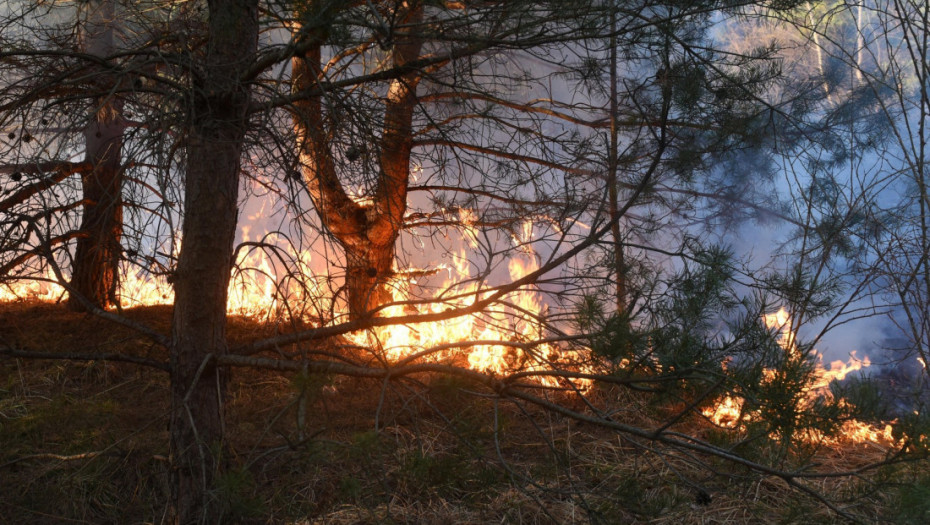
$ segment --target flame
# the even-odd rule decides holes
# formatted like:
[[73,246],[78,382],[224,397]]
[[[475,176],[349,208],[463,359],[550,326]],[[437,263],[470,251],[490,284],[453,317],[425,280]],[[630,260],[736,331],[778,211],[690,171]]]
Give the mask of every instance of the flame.
[[[458,362],[478,371],[497,374],[519,371],[531,372],[549,370],[554,366],[571,365],[555,345],[543,341],[546,309],[537,290],[529,284],[506,294],[491,309],[438,322],[388,326],[348,335],[359,346],[376,349],[387,362],[397,362],[404,359]],[[336,323],[344,319],[344,313],[333,316],[327,321],[310,311],[289,311],[296,305],[318,305],[317,311],[331,310],[333,292],[319,279],[314,279],[311,253],[284,247],[288,268],[275,264],[267,249],[242,249],[229,284],[227,310],[231,314],[256,317],[289,316],[325,323]],[[440,295],[413,305],[392,305],[382,313],[387,317],[434,313],[470,306],[494,292],[472,277],[469,260],[461,253],[446,267],[447,277],[439,288],[454,298],[448,299]],[[165,271],[157,272],[123,263],[118,293],[121,307],[128,308],[143,305],[173,304],[174,293]],[[48,268],[44,271],[0,287],[0,301],[13,301],[31,298],[46,301],[60,300],[68,295]],[[508,262],[508,273],[514,282],[539,269],[532,250],[525,249]],[[400,273],[391,285],[395,302],[410,302],[413,281]],[[527,220],[517,241],[526,243],[532,235],[532,222]],[[261,237],[262,245],[282,245],[281,239],[271,233]],[[461,214],[466,226],[474,224],[474,216],[463,210]],[[541,383],[556,387],[560,382],[552,377],[542,377]],[[243,241],[250,241],[250,230],[243,227]],[[575,386],[585,386],[589,381],[577,381]]]
[[[300,317],[304,315],[292,312],[288,315],[286,308],[309,303],[318,304],[317,298],[323,294],[319,279],[315,279],[311,266],[312,259],[309,251],[297,251],[287,246],[278,235],[269,234],[262,237],[262,244],[280,247],[285,252],[282,259],[289,262],[287,269],[273,263],[274,259],[264,250],[256,249],[241,252],[231,276],[228,292],[227,310],[229,314],[256,317]],[[120,283],[116,294],[121,308],[129,308],[146,305],[171,305],[174,300],[174,292],[169,280],[170,271],[153,267],[146,268],[124,261],[120,266]],[[30,299],[50,302],[65,299],[68,294],[50,267],[46,267],[0,285],[0,302],[12,302]],[[249,241],[249,227],[243,227],[243,241]],[[180,250],[180,243],[176,243],[173,251],[176,257]],[[63,272],[66,281],[71,276]]]
[[704,409],[703,414],[718,426],[729,428],[735,428],[741,425],[744,420],[743,407],[742,401],[728,394],[715,405]]
[[26,299],[34,299],[47,302],[56,301],[63,297],[66,293],[65,289],[56,282],[57,280],[50,269],[32,278],[5,283],[0,286],[0,302],[11,302]]
[[820,366],[817,371],[817,380],[812,386],[813,389],[825,389],[834,380],[842,381],[850,373],[858,371],[871,366],[871,362],[868,356],[861,359],[856,357],[856,350],[850,351],[850,359],[846,362],[839,360],[832,361],[828,369]]
[[[411,362],[416,360],[465,364],[473,370],[499,375],[519,371],[533,373],[562,367],[591,373],[591,367],[575,361],[576,354],[544,341],[546,308],[536,287],[529,285],[518,288],[502,297],[497,306],[489,310],[436,322],[392,325],[350,334],[349,339],[360,346],[374,350],[387,362]],[[282,270],[262,248],[241,252],[230,282],[227,311],[232,314],[252,316],[284,316],[307,317],[310,312],[287,310],[294,305],[318,305],[319,312],[331,309],[333,292],[323,281],[313,278],[312,257],[308,251],[287,250],[291,265],[285,274],[293,279],[281,278]],[[469,261],[463,252],[443,268],[448,274],[436,298],[410,305],[411,287],[417,282],[399,273],[391,287],[395,302],[406,302],[388,307],[382,315],[388,317],[445,312],[450,309],[466,307],[488,296],[492,290],[483,288],[471,274]],[[163,276],[123,264],[119,295],[121,307],[173,303],[173,289]],[[0,301],[12,301],[30,298],[46,301],[61,300],[68,293],[57,281],[49,268],[32,278],[4,284],[0,289]],[[805,393],[809,403],[819,396],[829,396],[829,384],[870,366],[869,357],[858,359],[854,350],[848,361],[834,360],[826,368],[819,360],[814,380]],[[736,429],[757,418],[759,413],[745,410],[743,399],[736,394],[725,396],[712,406],[703,409],[703,415],[720,427]],[[841,435],[846,442],[861,443],[894,442],[891,423],[881,428],[855,419],[843,423]],[[783,308],[762,318],[766,326],[777,331],[778,344],[791,356],[800,357],[789,313]],[[508,261],[510,281],[515,282],[539,269],[533,250],[523,250]],[[587,389],[592,382],[584,379],[565,380],[541,373],[537,381],[546,386]],[[528,220],[513,242],[524,245],[532,237],[532,223]],[[273,244],[281,240],[272,235],[262,237],[264,244]],[[824,436],[813,433],[808,439],[828,442]],[[772,380],[777,372],[767,369],[764,380]],[[249,232],[245,229],[243,237],[247,241]],[[337,322],[342,318],[338,315],[330,323]]]
[[[473,370],[494,374],[503,374],[516,371],[540,372],[561,366],[579,367],[554,345],[543,341],[545,309],[537,290],[528,285],[503,296],[497,307],[478,313],[435,322],[380,327],[349,335],[353,342],[367,348],[381,348],[385,359],[392,362],[415,358],[435,362],[455,362],[462,359]],[[449,275],[439,290],[454,291],[457,299],[436,298],[418,305],[390,306],[384,313],[385,317],[394,317],[415,312],[419,314],[440,313],[453,308],[464,308],[487,296],[491,292],[482,290],[470,274],[468,259],[461,254],[453,259],[453,265],[445,267]],[[537,270],[538,266],[534,257],[525,256],[509,260],[508,268],[511,279],[515,281]],[[397,279],[392,286],[395,301],[406,301],[410,296],[410,280]],[[539,380],[542,384],[552,387],[561,386],[557,378],[542,376]],[[575,388],[587,388],[591,381],[578,379],[571,382]]]
[[[839,360],[832,361],[828,369],[824,367],[821,356],[814,350],[817,360],[814,380],[805,392],[806,397],[802,404],[811,403],[818,397],[831,397],[829,386],[832,381],[844,379],[848,374],[868,367],[872,364],[867,356],[861,359],[856,357],[856,351],[850,352],[850,359],[846,362]],[[744,410],[744,399],[734,395],[726,395],[714,405],[703,409],[702,414],[718,426],[731,429],[740,428],[759,416],[758,412]],[[882,428],[857,420],[848,420],[843,423],[841,433],[842,439],[830,440],[821,434],[813,431],[808,439],[824,443],[842,441],[856,443],[894,442],[891,424],[887,424]],[[791,317],[788,311],[782,307],[777,312],[762,315],[766,328],[778,330],[777,342],[789,356],[797,358],[801,356],[795,340],[796,335],[792,329]],[[764,370],[764,380],[773,380],[776,370]]]
[[795,344],[794,333],[791,329],[791,317],[786,309],[783,307],[771,314],[763,314],[763,321],[766,327],[770,329],[774,329],[779,331],[778,338],[778,342],[780,346],[790,353],[796,355],[798,350]]

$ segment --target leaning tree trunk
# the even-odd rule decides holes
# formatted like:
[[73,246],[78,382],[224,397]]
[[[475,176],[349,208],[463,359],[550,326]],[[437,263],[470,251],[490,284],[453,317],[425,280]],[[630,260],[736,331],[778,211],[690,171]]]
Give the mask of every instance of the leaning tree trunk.
[[[86,159],[94,168],[82,176],[83,213],[72,271],[71,285],[76,295],[71,296],[68,303],[70,308],[80,311],[88,309],[84,299],[94,306],[105,308],[116,303],[116,291],[118,280],[118,267],[121,253],[122,215],[122,202],[121,197],[123,177],[121,162],[123,135],[125,128],[121,100],[113,96],[106,96],[95,101],[84,131]],[[86,19],[79,25],[83,48],[88,54],[99,57],[107,57],[115,51],[114,25],[115,15],[113,0],[95,0],[82,7]],[[109,91],[111,87],[105,81],[99,87],[101,91]]]
[[[328,126],[337,125],[324,119],[327,114],[321,93],[298,98],[294,105],[294,121],[303,178],[313,203],[324,224],[345,253],[347,300],[350,320],[372,315],[379,307],[392,300],[390,285],[394,272],[395,243],[403,226],[409,180],[410,156],[413,144],[412,121],[417,102],[416,91],[422,72],[413,70],[391,81],[384,102],[384,121],[380,142],[380,171],[377,175],[377,186],[369,204],[360,204],[349,197],[336,171]],[[424,40],[415,30],[422,17],[422,6],[417,2],[412,9],[402,8],[397,17],[410,32],[394,34],[394,44],[391,54],[391,65],[400,68],[418,59]],[[320,44],[318,43],[291,62],[294,93],[321,92],[316,84],[322,77]],[[304,38],[317,38],[312,32]]]
[[172,411],[170,420],[172,480],[172,499],[177,523],[217,523],[221,514],[212,489],[223,465],[226,374],[214,365],[216,357],[226,353],[226,311],[227,293],[233,259],[233,245],[237,222],[240,161],[248,118],[249,88],[240,79],[256,53],[258,28],[258,0],[211,0],[209,4],[208,41],[202,69],[195,77],[189,119],[185,192],[185,216],[182,231],[182,245],[175,279],[175,304],[172,329],[171,370]]

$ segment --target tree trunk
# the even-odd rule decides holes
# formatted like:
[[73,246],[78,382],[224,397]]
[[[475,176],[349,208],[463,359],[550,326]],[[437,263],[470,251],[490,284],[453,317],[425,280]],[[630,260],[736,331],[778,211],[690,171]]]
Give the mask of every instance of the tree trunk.
[[628,314],[627,295],[628,297],[625,255],[619,213],[619,200],[618,181],[619,159],[618,94],[617,86],[618,66],[616,30],[617,9],[614,5],[611,9],[611,31],[609,41],[609,52],[610,70],[609,74],[610,90],[609,110],[610,134],[607,181],[609,201],[608,205],[612,227],[611,231],[614,243],[614,268],[616,280],[615,295],[616,314],[621,315]]
[[[121,151],[123,127],[119,101],[108,101],[100,107],[94,123],[85,133],[87,148],[87,161],[92,163],[93,169],[82,177],[82,184],[84,204],[81,226],[81,235],[78,239],[73,267],[71,284],[75,291],[97,307],[106,308],[117,303],[116,292],[118,281],[118,268],[121,254],[122,214],[122,180]],[[78,311],[86,310],[84,303],[72,295],[68,302],[69,307]]]
[[[349,318],[356,319],[370,315],[372,311],[391,300],[390,280],[393,276],[394,246],[403,225],[409,179],[409,164],[413,141],[412,120],[417,101],[416,90],[422,73],[418,71],[411,71],[391,81],[384,100],[384,122],[380,140],[380,171],[377,176],[377,184],[370,204],[360,204],[349,197],[337,175],[327,127],[335,124],[327,123],[321,95],[312,95],[298,100],[294,105],[294,120],[303,178],[314,205],[324,224],[344,251],[346,258],[346,283]],[[401,67],[419,57],[423,42],[422,36],[416,33],[417,23],[422,19],[422,6],[418,3],[412,8],[398,8],[397,18],[408,33],[394,33],[394,43],[391,53],[391,66]],[[292,61],[292,81],[294,92],[313,91],[322,74],[320,43]],[[311,34],[306,38],[318,38]]]
[[389,288],[390,281],[393,275],[394,245],[396,234],[388,238],[384,244],[374,244],[366,237],[359,247],[349,244],[344,244],[347,262],[346,286],[348,294],[349,313],[356,318],[374,310],[384,304],[391,302],[393,297]]
[[[121,151],[125,126],[122,113],[122,101],[114,97],[98,99],[91,111],[88,124],[84,131],[86,159],[94,168],[82,176],[82,186],[84,203],[81,227],[82,234],[78,239],[72,272],[71,284],[75,292],[97,307],[106,308],[115,304],[121,248],[122,220],[122,180]],[[104,58],[115,51],[114,30],[115,16],[113,0],[96,0],[83,6],[84,22],[79,24],[84,51],[91,55]],[[87,310],[85,303],[73,295],[68,302],[70,308],[79,311]],[[110,89],[103,81],[101,89]]]
[[224,458],[224,409],[226,374],[214,365],[214,358],[226,353],[226,307],[228,286],[233,260],[233,244],[237,222],[240,161],[248,118],[249,88],[238,79],[253,59],[257,44],[258,18],[257,0],[210,0],[209,5],[208,42],[202,70],[195,77],[189,119],[185,192],[185,217],[182,230],[182,245],[176,274],[171,356],[172,401],[171,428],[172,497],[175,523],[216,523],[220,518],[221,510],[214,489],[216,477],[222,470]]

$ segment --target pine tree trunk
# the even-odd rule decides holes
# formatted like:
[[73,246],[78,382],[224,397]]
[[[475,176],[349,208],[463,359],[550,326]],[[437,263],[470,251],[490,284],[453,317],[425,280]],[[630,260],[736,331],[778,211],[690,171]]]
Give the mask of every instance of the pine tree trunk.
[[[337,125],[326,120],[327,112],[320,94],[299,98],[294,104],[294,121],[303,179],[313,203],[325,226],[344,251],[346,258],[346,283],[349,318],[356,319],[370,315],[373,310],[391,301],[390,281],[393,275],[395,244],[403,225],[408,190],[410,157],[413,144],[412,121],[417,102],[416,91],[422,72],[410,71],[391,81],[384,99],[384,122],[379,144],[380,156],[376,187],[369,203],[362,205],[348,196],[336,170],[328,126]],[[415,30],[422,17],[422,5],[416,4],[414,8],[398,7],[397,17],[411,32],[394,34],[394,43],[390,56],[393,67],[401,67],[417,59],[423,46],[423,37]],[[322,74],[321,61],[321,44],[317,44],[292,61],[292,79],[294,92],[313,92]],[[302,38],[320,39],[319,35],[312,31]]]
[[619,213],[619,193],[618,186],[619,152],[618,101],[619,97],[617,89],[618,75],[617,41],[615,36],[617,12],[615,6],[611,11],[611,35],[609,41],[609,51],[610,71],[609,75],[610,87],[609,113],[610,129],[607,182],[608,188],[608,207],[612,224],[611,231],[613,237],[615,284],[615,306],[617,315],[628,314],[627,295],[628,297],[625,255]]
[[[91,109],[84,133],[87,162],[91,163],[93,170],[81,177],[84,203],[81,227],[82,236],[78,239],[73,266],[71,284],[75,292],[95,306],[105,308],[115,304],[119,262],[121,254],[122,216],[122,202],[121,197],[123,176],[121,162],[123,135],[125,128],[122,112],[122,101],[115,97],[106,97],[98,100]],[[114,29],[115,13],[113,0],[95,0],[84,5],[81,12],[84,19],[79,24],[83,50],[92,56],[107,57],[115,51]],[[73,295],[68,302],[70,308],[79,311],[87,310],[85,303]],[[103,89],[108,89],[107,82],[102,81]]]
[[257,44],[257,0],[214,0],[209,3],[209,33],[203,70],[196,76],[188,136],[185,193],[185,217],[182,232],[182,243],[175,284],[175,306],[172,330],[172,408],[171,421],[172,497],[175,523],[216,523],[220,518],[220,509],[213,490],[217,476],[223,471],[224,451],[224,409],[227,374],[215,367],[213,358],[226,353],[226,305],[237,219],[240,160],[246,128],[249,89],[239,78],[254,56]]
[[394,245],[395,235],[387,244],[376,244],[366,241],[363,246],[354,249],[352,245],[345,245],[347,261],[347,269],[346,286],[348,293],[348,303],[350,316],[357,318],[367,314],[382,305],[391,302],[393,298],[389,286],[393,275]]
[[[84,206],[81,227],[82,236],[78,238],[72,273],[71,284],[75,291],[97,307],[106,308],[116,303],[116,290],[118,282],[118,268],[121,254],[122,216],[122,179],[121,152],[123,128],[119,101],[111,101],[104,104],[97,113],[96,122],[86,130],[87,160],[93,164],[93,170],[82,177]],[[73,295],[68,302],[70,308],[79,311],[86,310],[85,304]]]

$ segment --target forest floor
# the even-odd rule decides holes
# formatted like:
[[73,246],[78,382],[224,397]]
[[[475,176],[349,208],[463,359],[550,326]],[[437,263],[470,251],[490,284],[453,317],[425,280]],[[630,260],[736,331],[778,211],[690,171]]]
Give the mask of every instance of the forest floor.
[[[755,473],[714,458],[698,457],[651,442],[639,441],[538,409],[496,399],[457,379],[423,376],[392,382],[238,369],[232,373],[226,419],[229,442],[229,468],[220,477],[217,494],[229,523],[421,523],[425,524],[492,523],[677,523],[845,523],[824,505],[790,488],[784,480]],[[0,523],[160,523],[165,520],[168,496],[168,380],[164,371],[125,363],[0,358]],[[61,305],[26,302],[0,304],[0,346],[43,352],[123,353],[166,361],[166,351],[138,334],[93,316],[70,312]],[[923,465],[901,465],[860,477],[825,478],[807,484],[831,498],[839,507],[873,523],[926,523],[930,512],[930,480]],[[850,470],[882,458],[888,449],[878,444],[842,444],[813,450],[820,469]],[[597,387],[588,395],[626,409],[614,415],[629,424],[652,426],[664,415],[626,391]],[[232,343],[242,343],[275,333],[274,325],[234,318],[228,331]],[[170,307],[143,307],[123,313],[167,335],[170,324]],[[705,420],[684,421],[678,430],[711,440],[715,431]],[[574,393],[549,392],[550,399],[584,411]]]

